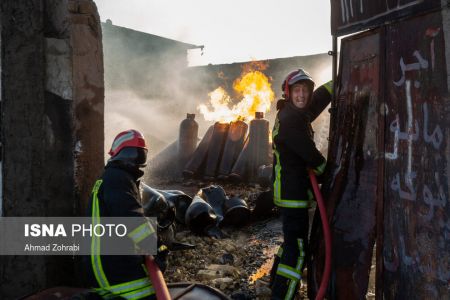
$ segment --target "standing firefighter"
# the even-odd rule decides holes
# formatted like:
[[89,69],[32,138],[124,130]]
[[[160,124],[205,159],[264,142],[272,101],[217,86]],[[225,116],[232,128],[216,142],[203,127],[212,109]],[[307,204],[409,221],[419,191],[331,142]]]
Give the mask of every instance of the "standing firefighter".
[[273,173],[274,203],[280,208],[282,219],[282,225],[284,240],[275,259],[271,274],[272,299],[293,299],[298,289],[303,268],[305,264],[305,254],[307,250],[309,221],[308,220],[308,210],[309,204],[313,199],[307,169],[312,168],[316,174],[322,174],[326,164],[325,159],[317,149],[313,140],[313,133],[310,121],[310,115],[309,110],[314,87],[314,82],[308,73],[301,69],[288,74],[281,87],[284,93],[284,99],[277,102],[278,111],[273,131],[274,175]]
[[[95,183],[89,204],[89,213],[92,217],[93,223],[98,224],[103,217],[133,217],[140,221],[128,232],[129,242],[132,247],[147,249],[155,247],[156,239],[153,227],[144,216],[139,188],[139,180],[144,174],[143,169],[146,163],[147,153],[146,143],[141,133],[135,130],[128,130],[117,135],[109,152],[111,156],[100,179]],[[144,267],[144,255],[100,255],[100,240],[93,238],[91,247],[92,251],[89,263],[89,284],[95,288],[95,292],[103,298],[108,299],[116,297],[122,299],[155,299],[154,290]]]

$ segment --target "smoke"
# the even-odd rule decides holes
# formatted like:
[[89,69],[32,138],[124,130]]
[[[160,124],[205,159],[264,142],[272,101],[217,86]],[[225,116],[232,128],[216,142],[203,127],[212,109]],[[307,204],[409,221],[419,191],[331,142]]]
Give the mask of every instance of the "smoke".
[[176,130],[170,116],[166,114],[165,102],[161,100],[155,100],[149,101],[141,98],[132,91],[127,91],[107,90],[105,100],[105,153],[108,152],[114,138],[119,132],[129,129],[136,129],[143,133],[148,142],[150,153],[154,153],[158,151],[166,145],[167,141],[174,138],[173,133]]
[[[144,135],[149,145],[149,153],[150,157],[157,153],[177,138],[179,124],[186,117],[186,113],[196,113],[196,107],[207,100],[207,94],[204,99],[189,95],[196,94],[191,92],[189,86],[191,79],[185,72],[187,65],[186,44],[180,43],[160,37],[112,25],[102,23],[105,75],[105,153],[107,153],[114,137],[120,132],[132,128],[141,131]],[[199,133],[202,134],[205,130],[201,123]]]
[[[199,128],[199,137],[203,136],[207,129],[215,121],[206,121],[197,109],[200,104],[207,104],[209,93],[222,85],[233,97],[232,82],[241,75],[243,63],[191,67],[187,68],[187,58],[185,45],[159,37],[138,32],[124,28],[102,23],[105,70],[105,153],[107,153],[114,137],[120,132],[131,128],[142,131],[150,146],[150,158],[178,138],[179,123],[186,117],[186,113],[195,113]],[[277,99],[281,97],[280,83],[291,70],[303,67],[311,73],[318,86],[331,78],[331,59],[323,54],[311,56],[269,60],[267,69],[263,72],[271,78],[272,87]],[[276,113],[275,100],[266,118],[273,124]]]
[[[142,90],[134,90],[130,89],[122,90],[107,88],[105,92],[105,159],[108,159],[107,154],[114,138],[119,132],[130,129],[135,129],[141,131],[149,145],[149,157],[152,157],[169,144],[178,138],[179,126],[182,120],[186,117],[186,113],[196,113],[196,120],[199,124],[199,136],[201,137],[210,125],[215,122],[205,121],[197,112],[197,106],[207,101],[207,94],[204,98],[198,97],[190,97],[179,88],[173,89],[172,97],[168,98],[147,98],[143,96]],[[172,81],[175,87],[180,85],[180,82]]]
[[[316,145],[319,151],[326,157],[328,153],[328,142],[329,132],[330,114],[328,110],[330,108],[330,104],[325,109],[317,118],[312,124],[313,129],[315,132],[314,138]],[[315,81],[317,87],[331,80],[332,78],[332,68],[331,64],[321,64],[321,66],[317,68],[316,73]]]

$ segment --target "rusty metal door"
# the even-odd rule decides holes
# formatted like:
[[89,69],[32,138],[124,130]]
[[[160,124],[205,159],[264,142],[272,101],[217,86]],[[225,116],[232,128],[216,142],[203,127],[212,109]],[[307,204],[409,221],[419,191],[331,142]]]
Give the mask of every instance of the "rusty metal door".
[[379,240],[384,247],[378,271],[379,277],[378,298],[393,299],[449,299],[450,260],[449,184],[448,146],[449,138],[447,75],[445,59],[445,49],[441,12],[429,14],[387,26],[386,61],[386,128],[385,133],[386,149],[384,169],[384,236],[380,235]]
[[[375,242],[377,197],[383,191],[378,189],[380,152],[378,145],[380,119],[379,109],[381,104],[380,85],[380,31],[371,31],[364,34],[342,40],[341,55],[336,104],[332,115],[332,119],[328,160],[335,163],[329,182],[324,183],[322,191],[327,202],[327,209],[330,220],[333,242],[333,260],[331,286],[331,297],[338,299],[363,299],[366,295],[372,258],[373,247]],[[310,288],[309,295],[312,298],[320,283],[321,273],[323,269],[323,243],[317,217],[312,228],[311,241],[312,265],[309,283]]]
[[[376,299],[450,299],[450,206],[448,202],[450,183],[450,150],[448,144],[450,140],[450,99],[447,83],[448,74],[445,51],[449,51],[449,43],[445,44],[441,12],[431,12],[384,26],[377,31],[370,31],[347,38],[342,41],[340,67],[330,133],[330,148],[328,160],[334,163],[329,181],[323,184],[323,193],[326,200],[333,238],[333,270],[329,296],[338,299],[362,299],[366,296],[372,251],[376,236],[377,253],[376,258]],[[311,243],[312,261],[309,274],[309,296],[312,297],[317,289],[323,268],[323,257],[324,249],[321,231],[316,218],[312,230]]]

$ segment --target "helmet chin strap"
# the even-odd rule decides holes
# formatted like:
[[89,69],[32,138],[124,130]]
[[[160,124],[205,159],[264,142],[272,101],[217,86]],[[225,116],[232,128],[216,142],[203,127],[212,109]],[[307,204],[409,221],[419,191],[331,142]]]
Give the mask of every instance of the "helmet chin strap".
[[136,181],[140,179],[144,174],[145,173],[143,169],[144,167],[145,169],[146,164],[142,165],[138,165],[134,164],[131,162],[123,160],[115,160],[111,159],[107,161],[109,165],[113,165],[118,167],[127,171],[133,176]]

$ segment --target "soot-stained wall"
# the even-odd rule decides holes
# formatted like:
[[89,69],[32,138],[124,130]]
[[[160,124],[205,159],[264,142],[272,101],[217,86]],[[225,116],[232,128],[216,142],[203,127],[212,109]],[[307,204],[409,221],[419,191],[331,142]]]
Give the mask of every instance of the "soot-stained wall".
[[[103,164],[103,109],[104,93],[101,33],[98,13],[94,2],[90,0],[71,1],[67,0],[3,0],[1,4],[1,47],[2,51],[1,110],[2,161],[3,216],[74,216],[82,213],[93,181],[100,174]],[[2,256],[0,268],[0,299],[14,299],[49,286],[77,284],[74,274],[74,259],[64,256]]]

